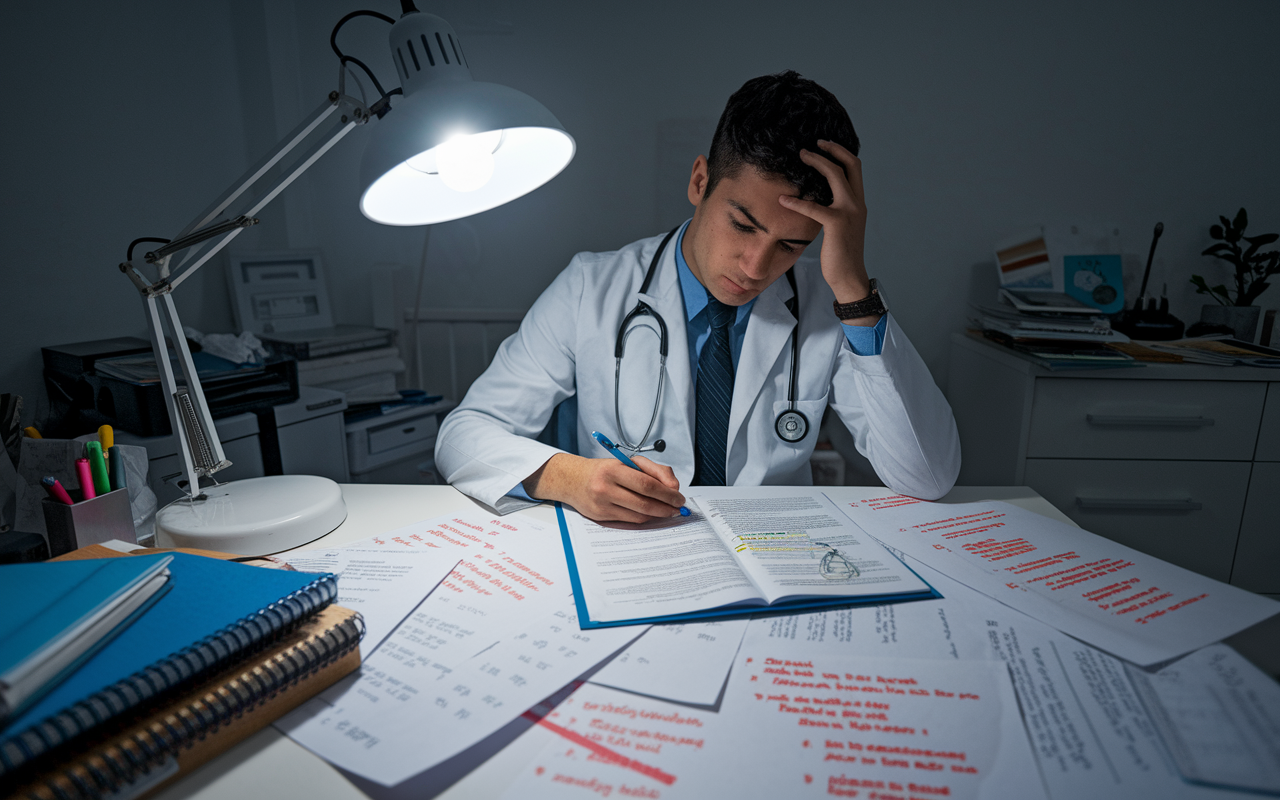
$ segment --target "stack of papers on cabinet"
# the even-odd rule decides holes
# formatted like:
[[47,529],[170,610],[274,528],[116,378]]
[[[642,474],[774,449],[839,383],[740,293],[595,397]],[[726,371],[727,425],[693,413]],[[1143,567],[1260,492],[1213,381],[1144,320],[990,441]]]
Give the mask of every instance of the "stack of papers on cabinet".
[[1100,314],[1085,315],[1045,311],[1032,311],[1020,310],[1009,303],[976,305],[974,322],[980,329],[997,331],[1019,340],[1030,339],[1100,342],[1127,342],[1129,337],[1112,329],[1108,318]]

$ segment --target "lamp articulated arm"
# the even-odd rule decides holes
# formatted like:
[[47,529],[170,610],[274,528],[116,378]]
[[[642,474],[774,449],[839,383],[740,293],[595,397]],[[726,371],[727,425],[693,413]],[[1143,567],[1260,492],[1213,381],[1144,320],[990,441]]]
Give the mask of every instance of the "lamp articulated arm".
[[[380,116],[388,110],[388,98],[384,96],[370,107],[345,94],[345,68],[340,66],[339,85],[314,112],[219,197],[172,240],[145,254],[144,261],[154,266],[158,277],[150,281],[132,261],[121,262],[119,269],[128,276],[143,296],[149,331],[167,412],[185,475],[185,492],[192,500],[201,497],[199,480],[231,466],[219,441],[171,292],[247,228],[259,222],[255,215],[355,127],[368,121],[371,114]],[[274,177],[239,214],[232,215],[259,182],[274,171]],[[184,383],[179,387],[169,355],[171,341]],[[174,266],[170,262],[185,250],[185,256]]]

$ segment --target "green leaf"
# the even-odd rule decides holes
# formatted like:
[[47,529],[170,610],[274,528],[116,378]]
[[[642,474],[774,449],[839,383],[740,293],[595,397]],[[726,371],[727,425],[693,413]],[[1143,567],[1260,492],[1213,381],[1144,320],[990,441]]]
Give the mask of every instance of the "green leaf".
[[1212,238],[1220,240],[1224,238],[1223,226],[1217,225],[1213,225],[1210,229],[1210,234]]
[[1234,226],[1239,233],[1243,233],[1248,223],[1247,211],[1242,206],[1237,213],[1234,222]]
[[1232,226],[1231,221],[1224,216],[1220,216],[1219,218],[1224,228],[1229,230]]
[[1229,297],[1224,286],[1208,287],[1203,277],[1198,275],[1192,275],[1191,282],[1197,287],[1195,291],[1199,294],[1208,294],[1217,302],[1224,305],[1229,305]]

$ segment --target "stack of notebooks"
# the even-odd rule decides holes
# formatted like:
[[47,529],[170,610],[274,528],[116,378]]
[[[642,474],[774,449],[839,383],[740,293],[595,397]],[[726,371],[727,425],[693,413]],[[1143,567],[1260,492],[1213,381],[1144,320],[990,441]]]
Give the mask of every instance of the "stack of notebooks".
[[405,371],[405,365],[395,344],[395,331],[354,326],[337,326],[332,328],[264,334],[262,339],[274,353],[290,356],[298,360],[298,378],[301,385],[325,388],[345,392],[349,405],[399,401],[396,385],[397,375]]
[[184,553],[157,554],[0,566],[0,598],[8,611],[0,630],[0,782],[20,798],[139,797],[168,784],[266,725],[358,667],[363,621],[357,613],[331,604],[337,595],[337,577],[268,569]]
[[1108,345],[1129,342],[1128,337],[1112,328],[1109,319],[1096,308],[1086,305],[1063,293],[1045,291],[1000,289],[999,303],[974,306],[973,329],[986,338],[1010,348],[1038,363],[1051,369],[1092,368],[1138,366],[1131,356]]

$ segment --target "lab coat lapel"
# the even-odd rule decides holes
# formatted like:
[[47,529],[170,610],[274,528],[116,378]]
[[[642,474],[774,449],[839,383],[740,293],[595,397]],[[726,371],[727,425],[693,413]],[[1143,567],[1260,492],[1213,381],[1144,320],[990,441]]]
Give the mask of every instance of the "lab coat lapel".
[[635,299],[644,301],[661,314],[666,323],[668,336],[667,384],[662,401],[662,409],[656,436],[665,439],[668,449],[663,454],[645,453],[654,460],[671,466],[682,486],[687,486],[693,478],[693,420],[695,409],[689,353],[687,318],[675,262],[674,249],[677,241],[674,237],[664,252],[649,293],[635,293]]
[[796,321],[784,303],[793,296],[789,283],[780,277],[759,296],[752,309],[736,371],[728,431],[728,441],[730,450],[741,426],[757,400],[765,381],[789,339]]

